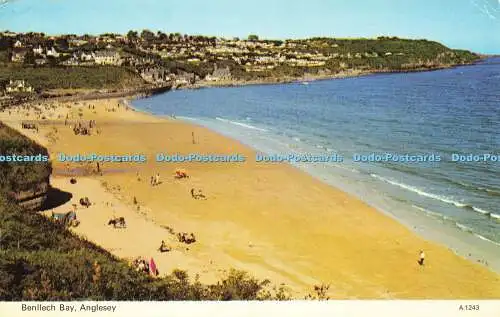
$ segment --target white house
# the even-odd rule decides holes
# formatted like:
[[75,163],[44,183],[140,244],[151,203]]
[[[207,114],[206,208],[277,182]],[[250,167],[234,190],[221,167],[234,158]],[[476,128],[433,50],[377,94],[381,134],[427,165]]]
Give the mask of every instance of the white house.
[[225,68],[219,68],[218,69],[217,64],[215,64],[215,68],[212,74],[208,74],[205,78],[205,80],[210,81],[230,80],[232,78],[229,66],[228,66]]
[[9,84],[6,87],[6,92],[9,93],[22,92],[26,92],[30,93],[34,92],[34,89],[23,80],[10,80]]
[[14,63],[20,63],[24,62],[25,57],[26,55],[26,51],[21,51],[17,52],[13,52],[12,55],[11,61]]
[[121,65],[122,61],[121,57],[119,53],[115,51],[96,51],[98,52],[93,52],[92,55],[94,59],[96,64],[103,65],[117,65],[117,66]]
[[74,58],[84,62],[89,62],[94,61],[94,58],[92,53],[80,52],[82,53],[75,53],[73,56]]
[[42,55],[44,50],[39,44],[38,48],[33,48],[33,53],[36,55]]
[[47,50],[47,56],[51,56],[55,58],[58,58],[60,55],[55,49],[53,46],[50,50]]

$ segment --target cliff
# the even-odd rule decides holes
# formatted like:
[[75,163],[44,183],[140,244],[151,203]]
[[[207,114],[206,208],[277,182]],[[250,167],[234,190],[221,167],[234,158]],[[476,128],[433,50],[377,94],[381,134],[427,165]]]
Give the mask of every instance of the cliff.
[[22,157],[39,155],[48,157],[48,153],[46,149],[38,144],[30,140],[16,131],[0,123],[0,155],[2,159],[0,163],[0,191],[26,209],[33,210],[39,209],[45,200],[50,187],[49,180],[51,172],[51,166],[49,162],[9,162],[6,158],[13,155]]

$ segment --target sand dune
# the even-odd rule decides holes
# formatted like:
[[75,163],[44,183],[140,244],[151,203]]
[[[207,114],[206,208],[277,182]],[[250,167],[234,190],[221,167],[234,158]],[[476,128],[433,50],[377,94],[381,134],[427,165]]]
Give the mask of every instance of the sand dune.
[[[79,208],[77,212],[82,223],[75,231],[123,258],[154,257],[162,274],[175,268],[186,269],[191,275],[199,274],[202,281],[213,282],[221,276],[223,270],[233,268],[242,269],[261,279],[269,278],[275,284],[285,283],[297,298],[309,292],[315,284],[330,284],[330,296],[334,298],[500,298],[500,280],[498,275],[479,265],[459,257],[446,248],[424,240],[401,225],[358,200],[317,180],[289,165],[256,163],[253,151],[244,145],[203,128],[179,121],[156,118],[118,105],[118,100],[101,100],[69,105],[59,105],[53,110],[52,121],[42,119],[40,133],[25,132],[48,147],[53,159],[60,153],[142,154],[150,157],[146,163],[101,163],[102,175],[94,174],[95,164],[66,164],[54,160],[53,186],[73,194],[73,201],[57,208],[55,212],[66,210],[81,197],[88,196],[95,204],[89,208]],[[154,156],[157,152],[182,153],[240,153],[248,158],[244,163],[157,163]],[[96,120],[99,133],[88,136],[74,135],[70,126],[78,120]],[[166,229],[166,225],[180,232],[194,232],[198,242],[189,246],[179,243]],[[25,113],[0,114],[0,119],[19,129],[19,120],[36,117],[32,111],[27,117]],[[114,229],[106,223],[113,216],[125,216],[128,225],[127,229]],[[176,168],[185,168],[192,177],[188,179],[174,179],[173,174]],[[191,197],[190,188],[202,189],[208,200],[196,200]],[[162,239],[175,248],[172,252],[160,254],[157,250]],[[427,256],[425,268],[417,264],[419,249],[425,250]],[[151,187],[150,177],[160,172],[162,184]],[[76,175],[77,184],[69,184],[69,175]],[[65,126],[64,119],[68,113],[71,123]],[[197,143],[191,142],[193,132]]]

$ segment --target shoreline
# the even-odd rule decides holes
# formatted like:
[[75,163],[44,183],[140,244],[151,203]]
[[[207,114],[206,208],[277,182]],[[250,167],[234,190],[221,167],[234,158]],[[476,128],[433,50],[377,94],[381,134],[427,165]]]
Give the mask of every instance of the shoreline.
[[266,78],[262,78],[257,80],[243,81],[236,80],[222,81],[207,81],[203,80],[197,83],[189,85],[184,85],[177,88],[173,88],[172,90],[182,90],[210,88],[215,88],[238,87],[258,85],[274,85],[295,83],[317,81],[350,78],[381,74],[388,74],[427,72],[443,70],[474,65],[483,60],[484,60],[490,57],[480,57],[478,60],[471,63],[440,66],[425,68],[419,68],[404,70],[348,70],[333,74],[323,74],[319,75],[315,74],[309,74],[308,76],[298,77]]
[[[335,189],[353,196],[367,204],[385,216],[395,220],[409,230],[421,237],[443,246],[454,252],[457,255],[473,263],[479,264],[485,268],[495,273],[500,274],[500,262],[493,257],[494,253],[491,249],[500,246],[497,242],[489,240],[478,233],[474,233],[464,232],[454,221],[452,227],[449,223],[441,227],[436,223],[434,219],[428,219],[423,215],[416,216],[399,212],[395,213],[388,210],[373,199],[364,199],[352,191],[340,187],[334,182],[323,180],[321,177],[290,163],[285,163],[295,169],[310,176],[319,181]],[[127,105],[137,111],[158,118],[165,118],[170,119],[171,115],[156,115],[144,109],[140,109],[132,105],[133,99],[128,99]],[[221,133],[221,132],[191,120],[178,117],[182,122],[211,130],[216,133]],[[243,143],[254,151],[259,151],[257,148],[251,145]],[[224,134],[223,135],[239,142],[243,141]],[[479,244],[482,248],[480,252],[474,249]],[[441,230],[445,230],[449,235],[441,234]]]
[[[160,227],[168,223],[181,230],[191,230],[200,236],[200,245],[189,251],[178,250],[171,256],[156,260],[163,271],[172,266],[173,259],[181,269],[187,268],[189,273],[202,270],[213,271],[207,263],[216,262],[218,269],[241,268],[255,276],[269,278],[274,282],[284,282],[300,294],[315,284],[326,283],[333,285],[334,298],[446,298],[455,296],[461,298],[482,297],[499,298],[498,276],[478,265],[455,255],[445,248],[422,239],[385,215],[348,194],[330,186],[291,166],[260,166],[248,163],[240,166],[194,164],[188,168],[193,174],[189,184],[166,179],[164,184],[155,189],[136,181],[135,171],[121,174],[106,173],[89,178],[104,181],[121,204],[117,209],[133,218],[136,225],[162,236]],[[99,118],[99,122],[112,122],[104,125],[102,135],[87,137],[74,136],[59,125],[49,124],[43,126],[43,132],[49,132],[57,127],[55,144],[48,144],[52,153],[72,150],[71,143],[80,142],[78,152],[97,150],[107,152],[129,151],[144,146],[152,149],[177,148],[180,152],[201,151],[227,152],[228,147],[247,153],[255,152],[235,140],[222,136],[211,130],[188,123],[156,117],[146,112],[119,110],[111,112],[107,111],[116,101],[97,100],[96,114],[85,110],[85,106],[72,106],[66,111],[78,113],[81,108],[85,118]],[[109,199],[95,183],[89,183],[89,193],[79,189],[75,199],[81,194],[103,197],[93,210],[79,210],[84,224],[81,233],[101,245],[105,245],[121,258],[149,247],[126,246],[120,243],[120,238],[142,235],[137,231],[116,232],[97,224],[111,215],[103,203]],[[135,193],[147,216],[153,219],[152,227],[143,221],[144,215],[135,217],[130,205],[131,193]],[[198,203],[185,194],[190,189],[186,186],[202,187],[212,199]],[[430,254],[430,265],[421,272],[414,262],[419,247]],[[151,163],[141,166],[146,175],[160,169],[165,176],[176,166]],[[201,142],[196,145],[191,145],[189,131],[194,131]],[[57,177],[56,184],[69,189],[65,177]],[[473,293],[466,287],[470,281],[476,282]],[[65,167],[56,164],[54,174]],[[279,195],[273,193],[276,186],[281,188]],[[167,136],[162,140],[155,139],[160,134]],[[269,226],[265,223],[279,223],[281,226]],[[141,243],[150,246],[149,239]]]
[[489,56],[480,56],[480,58],[473,62],[465,64],[448,65],[424,68],[419,68],[404,70],[391,70],[383,69],[361,70],[351,69],[333,74],[311,74],[301,77],[262,78],[255,80],[239,80],[211,81],[201,80],[193,84],[176,86],[171,83],[162,86],[131,88],[126,90],[122,90],[106,92],[101,92],[94,89],[84,89],[82,93],[70,94],[72,93],[65,93],[61,95],[52,95],[46,92],[38,95],[31,99],[13,100],[9,100],[4,104],[0,103],[0,107],[18,106],[35,102],[62,102],[92,100],[115,98],[128,98],[132,99],[145,98],[170,91],[211,88],[220,88],[239,87],[257,85],[275,85],[295,83],[360,77],[379,74],[428,72],[474,65],[491,57]]

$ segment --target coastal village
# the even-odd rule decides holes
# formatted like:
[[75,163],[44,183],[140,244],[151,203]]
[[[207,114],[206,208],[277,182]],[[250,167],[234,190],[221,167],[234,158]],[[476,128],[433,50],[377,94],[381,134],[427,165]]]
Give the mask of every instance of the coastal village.
[[[0,32],[0,65],[11,70],[15,67],[31,67],[40,71],[49,68],[85,68],[112,67],[125,69],[139,76],[147,84],[157,87],[170,85],[174,88],[204,84],[226,84],[234,82],[275,80],[312,77],[326,77],[341,73],[372,71],[393,71],[445,67],[451,65],[469,63],[477,57],[469,52],[451,50],[437,43],[424,40],[406,40],[393,37],[380,37],[376,39],[348,39],[314,38],[302,40],[261,40],[257,35],[250,35],[245,39],[212,37],[174,33],[152,32],[144,29],[141,33],[132,30],[125,35],[114,34],[90,35],[71,35],[49,36],[42,33],[28,33]],[[43,85],[30,82],[28,78],[16,78],[0,75],[0,99],[15,93],[34,93],[43,89]]]

